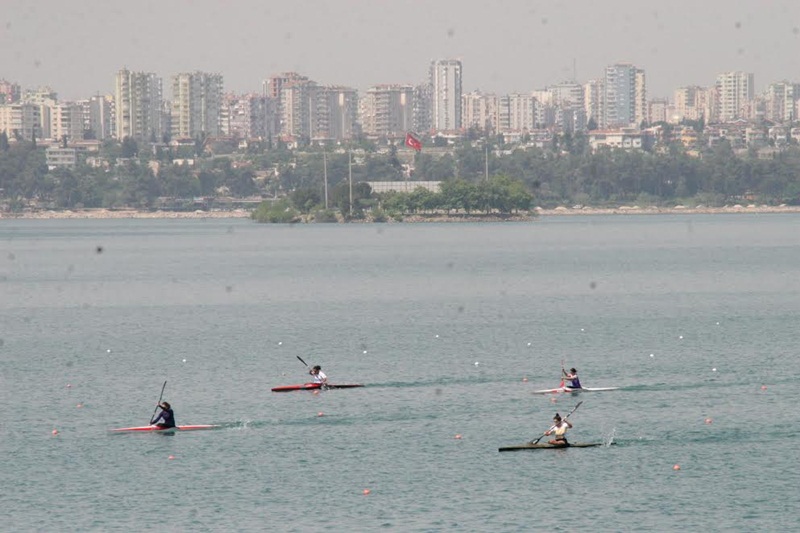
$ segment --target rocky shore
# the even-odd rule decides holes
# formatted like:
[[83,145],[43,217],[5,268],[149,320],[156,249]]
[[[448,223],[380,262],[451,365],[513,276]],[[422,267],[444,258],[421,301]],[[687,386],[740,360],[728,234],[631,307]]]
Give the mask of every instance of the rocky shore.
[[[628,206],[601,208],[584,206],[558,207],[551,209],[536,208],[532,215],[510,215],[504,216],[479,214],[475,215],[412,215],[404,217],[403,222],[411,223],[432,222],[480,222],[523,221],[532,220],[537,217],[563,216],[610,215],[702,214],[756,214],[779,213],[800,213],[800,206],[739,205],[716,207],[699,206],[695,207],[676,206],[671,208],[650,206],[646,207]],[[246,209],[198,211],[166,211],[89,209],[79,210],[33,210],[14,213],[8,212],[0,212],[0,220],[5,219],[172,219],[249,218],[252,211]]]

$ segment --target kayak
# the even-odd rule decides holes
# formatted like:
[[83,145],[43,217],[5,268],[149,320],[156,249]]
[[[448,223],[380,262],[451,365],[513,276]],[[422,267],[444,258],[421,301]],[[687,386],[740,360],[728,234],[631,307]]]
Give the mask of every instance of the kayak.
[[556,449],[579,448],[583,448],[603,446],[606,444],[602,443],[573,443],[568,446],[558,446],[547,443],[538,443],[536,444],[530,443],[525,444],[498,448],[498,451],[502,452],[509,451],[530,450],[541,449]]
[[362,387],[365,385],[361,384],[328,384],[324,385],[320,383],[306,383],[304,384],[299,384],[276,387],[271,389],[272,392],[287,392],[300,390],[337,389],[342,389]]
[[144,432],[163,433],[179,431],[186,431],[207,430],[222,427],[218,425],[184,425],[171,428],[160,428],[159,426],[149,426],[131,427],[111,429],[110,431],[115,433],[130,432]]
[[586,387],[578,388],[562,387],[558,387],[560,388],[546,389],[533,391],[532,394],[566,393],[569,392],[573,393],[586,392],[597,392],[618,390],[621,387]]

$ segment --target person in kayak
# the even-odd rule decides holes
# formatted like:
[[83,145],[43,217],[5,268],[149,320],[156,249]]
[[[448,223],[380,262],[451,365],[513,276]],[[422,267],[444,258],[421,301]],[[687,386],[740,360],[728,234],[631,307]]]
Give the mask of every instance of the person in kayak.
[[564,447],[569,446],[566,436],[566,431],[574,426],[566,419],[562,419],[560,415],[556,413],[553,419],[553,426],[544,434],[548,436],[554,434],[554,438],[549,441],[549,444],[556,446],[562,446]]
[[327,377],[325,373],[321,371],[321,366],[317,365],[309,370],[309,374],[311,374],[313,379],[313,383],[327,384]]
[[566,372],[563,368],[562,371],[563,379],[570,381],[565,385],[571,389],[578,389],[582,388],[578,374],[576,368],[571,368],[569,372]]
[[176,427],[174,413],[169,402],[163,401],[157,405],[161,410],[155,418],[151,421],[151,425],[154,425],[162,429],[172,428]]

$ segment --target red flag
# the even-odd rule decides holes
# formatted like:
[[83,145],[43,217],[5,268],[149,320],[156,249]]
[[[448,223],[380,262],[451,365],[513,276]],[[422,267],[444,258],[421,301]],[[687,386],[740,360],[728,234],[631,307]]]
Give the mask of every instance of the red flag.
[[412,148],[418,152],[421,151],[422,147],[420,140],[410,133],[407,133],[405,143],[405,145]]

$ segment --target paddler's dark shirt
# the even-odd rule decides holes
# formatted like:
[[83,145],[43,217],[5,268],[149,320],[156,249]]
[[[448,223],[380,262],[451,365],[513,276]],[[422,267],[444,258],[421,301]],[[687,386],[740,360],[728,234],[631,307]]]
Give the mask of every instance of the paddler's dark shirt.
[[172,409],[164,410],[162,409],[158,416],[153,420],[152,424],[157,424],[159,420],[163,421],[158,425],[165,427],[171,428],[176,426]]

